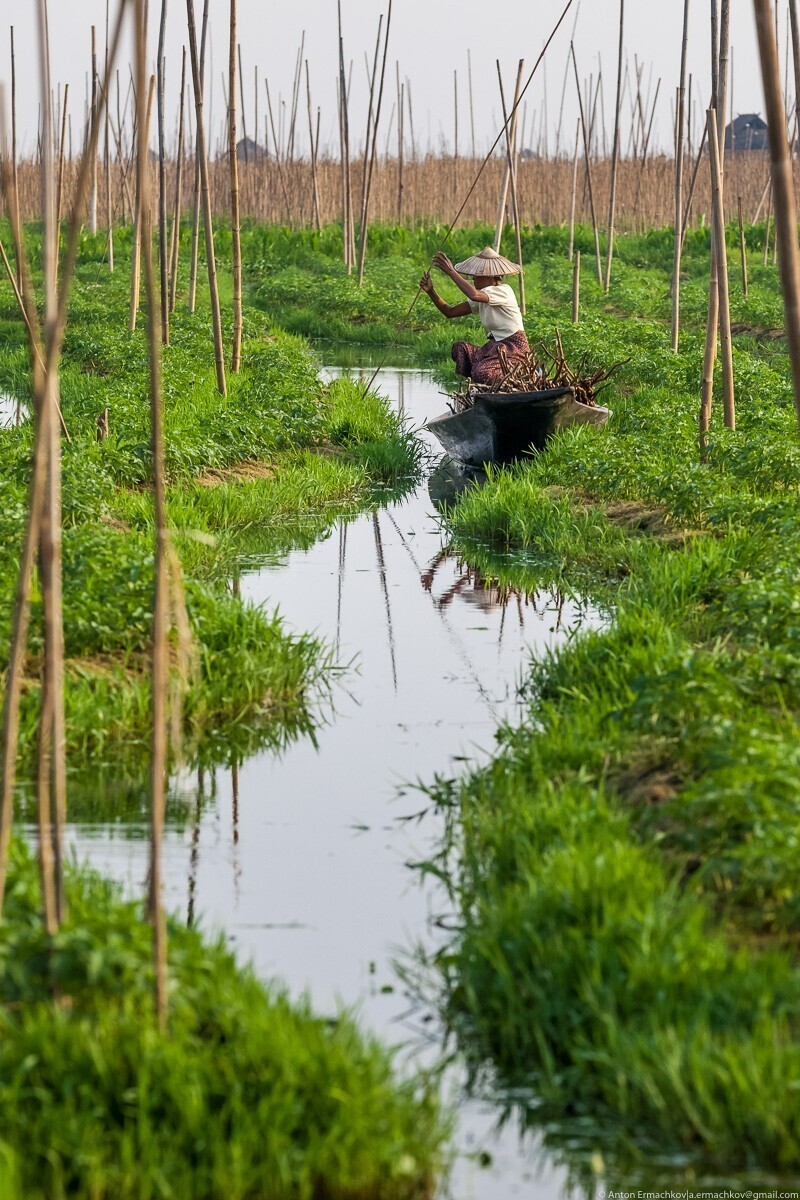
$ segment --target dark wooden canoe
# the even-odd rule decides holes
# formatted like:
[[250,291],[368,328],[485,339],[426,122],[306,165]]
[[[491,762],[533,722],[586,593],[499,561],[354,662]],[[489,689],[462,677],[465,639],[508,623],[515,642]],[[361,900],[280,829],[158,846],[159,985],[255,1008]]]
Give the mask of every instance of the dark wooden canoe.
[[576,424],[604,425],[611,413],[603,406],[588,406],[577,401],[573,388],[560,388],[540,392],[478,395],[473,408],[458,414],[446,414],[429,422],[426,427],[438,440],[450,456],[467,465],[477,467],[489,463],[509,463],[533,450],[542,451],[548,441],[557,431]]

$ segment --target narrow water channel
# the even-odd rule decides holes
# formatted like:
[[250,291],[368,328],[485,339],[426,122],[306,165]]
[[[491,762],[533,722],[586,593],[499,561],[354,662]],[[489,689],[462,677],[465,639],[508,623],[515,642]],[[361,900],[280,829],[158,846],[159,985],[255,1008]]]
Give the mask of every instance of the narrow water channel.
[[[251,959],[262,977],[283,979],[294,995],[307,990],[319,1012],[356,1005],[365,1025],[393,1044],[403,1044],[405,1058],[426,1057],[437,1040],[435,1023],[428,1023],[425,1049],[394,968],[396,958],[421,944],[434,948],[442,937],[431,918],[442,912],[443,897],[408,865],[427,857],[441,832],[434,816],[417,823],[402,820],[426,804],[414,784],[463,770],[463,760],[482,761],[491,753],[498,724],[519,716],[517,689],[528,660],[601,618],[587,607],[546,594],[502,603],[499,594],[444,551],[443,535],[425,480],[414,493],[373,513],[342,522],[312,549],[254,565],[241,576],[242,593],[254,602],[280,608],[290,629],[315,632],[336,649],[339,662],[348,665],[334,686],[332,711],[315,738],[292,743],[279,757],[268,752],[214,778],[212,802],[196,804],[197,780],[175,780],[197,819],[172,821],[164,844],[167,906],[198,920],[208,930],[223,929],[241,957]],[[458,1162],[447,1193],[458,1200],[505,1200],[516,1196],[553,1200],[570,1195],[564,1173],[539,1151],[532,1137],[521,1143],[512,1128],[497,1134],[492,1106],[465,1099],[459,1106]],[[147,829],[121,822],[69,826],[74,851],[140,894],[147,864]],[[424,372],[385,370],[380,386],[417,427],[445,407],[436,382]]]

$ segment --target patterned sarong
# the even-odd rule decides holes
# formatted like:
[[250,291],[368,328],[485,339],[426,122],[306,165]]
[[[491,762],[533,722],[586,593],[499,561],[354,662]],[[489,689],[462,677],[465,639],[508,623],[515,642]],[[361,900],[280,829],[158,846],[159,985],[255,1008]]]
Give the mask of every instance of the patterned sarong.
[[490,384],[503,377],[503,369],[499,353],[499,347],[504,346],[509,366],[524,357],[531,351],[525,332],[520,331],[500,341],[491,338],[485,345],[479,347],[464,341],[456,342],[452,348],[452,357],[455,362],[457,375],[469,378],[475,383],[485,383]]

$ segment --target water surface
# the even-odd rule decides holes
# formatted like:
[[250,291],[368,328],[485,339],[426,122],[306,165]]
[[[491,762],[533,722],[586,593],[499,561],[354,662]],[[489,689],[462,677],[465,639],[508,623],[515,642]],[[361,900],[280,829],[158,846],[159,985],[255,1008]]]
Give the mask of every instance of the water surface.
[[[364,1023],[393,1044],[406,1043],[405,1055],[428,1061],[440,1042],[436,1021],[412,1016],[393,961],[419,944],[435,949],[445,935],[435,925],[446,900],[408,865],[428,857],[441,832],[436,816],[411,823],[403,819],[425,807],[425,798],[413,785],[464,770],[464,760],[484,762],[493,750],[497,726],[521,716],[517,690],[531,655],[540,655],[601,617],[580,604],[551,595],[505,597],[448,553],[425,479],[407,498],[340,524],[312,548],[248,567],[240,581],[243,596],[281,610],[290,629],[320,634],[347,666],[334,686],[332,714],[315,738],[292,743],[282,755],[259,754],[232,771],[176,780],[173,788],[186,796],[191,818],[173,817],[164,840],[166,903],[210,930],[223,929],[242,957],[251,959],[264,978],[279,977],[294,994],[309,992],[318,1011],[332,1012],[341,1004],[358,1006]],[[466,1100],[460,1105],[459,1160],[450,1191],[459,1200],[503,1200],[515,1196],[552,1200],[565,1195],[565,1177],[529,1139],[521,1145],[511,1129],[495,1135],[492,1105]],[[147,827],[120,823],[71,825],[70,841],[78,853],[141,894],[147,865]],[[445,408],[436,383],[425,373],[394,369],[383,373],[380,386],[417,426]],[[478,1166],[477,1153],[489,1155],[490,1166]],[[461,1082],[455,1068],[450,1089]]]

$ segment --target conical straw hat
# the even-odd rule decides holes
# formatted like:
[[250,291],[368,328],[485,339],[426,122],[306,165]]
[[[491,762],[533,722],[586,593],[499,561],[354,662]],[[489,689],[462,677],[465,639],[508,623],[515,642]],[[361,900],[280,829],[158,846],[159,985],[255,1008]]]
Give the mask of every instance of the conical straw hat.
[[518,274],[520,270],[519,266],[498,254],[493,248],[487,247],[478,254],[456,265],[455,269],[462,274],[475,277],[493,277]]

